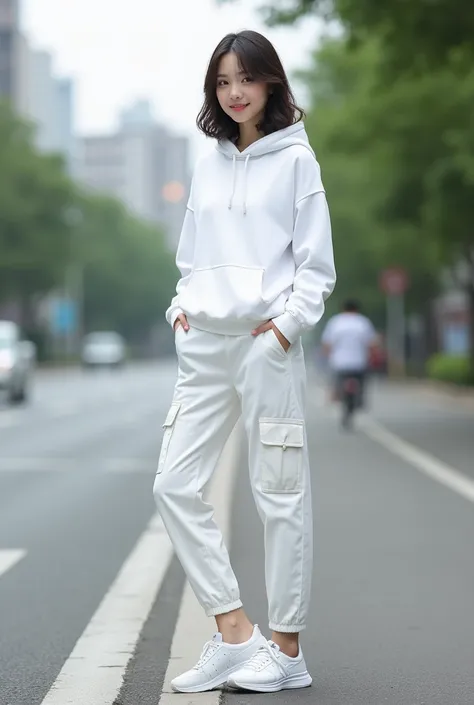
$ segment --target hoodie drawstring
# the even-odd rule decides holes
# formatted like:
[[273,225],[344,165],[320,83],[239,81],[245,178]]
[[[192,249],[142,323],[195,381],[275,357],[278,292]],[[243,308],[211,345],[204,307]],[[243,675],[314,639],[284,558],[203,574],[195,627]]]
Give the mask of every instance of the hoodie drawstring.
[[232,209],[234,193],[235,192],[236,178],[236,156],[234,153],[232,161],[233,162],[232,171],[232,188],[228,206],[228,210]]
[[251,155],[247,155],[245,160],[244,169],[243,190],[243,215],[245,216],[247,212],[246,200],[247,190],[247,167],[249,162],[250,156]]
[[[244,167],[243,184],[243,215],[245,216],[247,213],[247,206],[246,202],[247,190],[247,169],[250,158],[250,154],[248,154],[245,159]],[[228,209],[231,210],[233,205],[233,199],[235,194],[236,180],[236,167],[237,157],[234,153],[232,160],[232,188],[230,198],[229,197]]]

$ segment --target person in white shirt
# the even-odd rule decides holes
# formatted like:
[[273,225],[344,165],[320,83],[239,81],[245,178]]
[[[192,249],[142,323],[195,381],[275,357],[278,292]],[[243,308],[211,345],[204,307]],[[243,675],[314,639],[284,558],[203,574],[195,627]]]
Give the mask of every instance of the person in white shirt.
[[339,399],[343,379],[350,375],[357,377],[360,383],[359,406],[363,406],[364,398],[364,388],[372,350],[378,347],[378,339],[376,331],[370,320],[360,312],[359,304],[353,300],[349,300],[344,304],[342,312],[332,317],[328,322],[322,334],[323,351],[328,358],[330,370],[333,374],[333,398]]

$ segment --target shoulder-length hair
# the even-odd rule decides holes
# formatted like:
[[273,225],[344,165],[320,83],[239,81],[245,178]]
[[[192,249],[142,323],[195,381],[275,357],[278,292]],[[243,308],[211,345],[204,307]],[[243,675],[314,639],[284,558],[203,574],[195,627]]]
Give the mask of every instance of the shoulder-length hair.
[[255,31],[247,30],[227,35],[219,42],[211,57],[204,82],[204,102],[196,120],[198,129],[207,136],[220,140],[225,139],[236,142],[239,135],[239,125],[222,110],[216,95],[218,70],[221,58],[230,52],[235,52],[241,70],[254,80],[266,83],[269,88],[269,95],[262,120],[257,127],[265,135],[287,127],[301,120],[304,116],[303,110],[297,106],[285,72],[280,59],[273,45],[266,37]]

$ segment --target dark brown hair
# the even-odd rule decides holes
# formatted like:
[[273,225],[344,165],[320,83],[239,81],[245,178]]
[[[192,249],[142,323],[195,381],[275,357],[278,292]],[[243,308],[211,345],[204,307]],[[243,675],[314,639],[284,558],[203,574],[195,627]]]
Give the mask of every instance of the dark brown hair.
[[285,72],[278,54],[269,40],[258,32],[247,30],[226,35],[217,46],[211,57],[205,79],[204,86],[205,99],[197,118],[197,126],[205,135],[219,140],[226,139],[236,142],[239,135],[239,125],[221,109],[216,95],[218,70],[221,58],[230,52],[235,53],[241,69],[254,80],[266,83],[271,87],[263,118],[257,128],[265,135],[287,127],[301,120],[304,116],[303,110],[297,106]]

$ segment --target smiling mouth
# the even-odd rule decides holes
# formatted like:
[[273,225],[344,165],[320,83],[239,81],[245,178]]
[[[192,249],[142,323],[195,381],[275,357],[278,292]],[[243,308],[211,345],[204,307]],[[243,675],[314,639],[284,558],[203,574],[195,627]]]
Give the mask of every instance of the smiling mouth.
[[250,104],[238,104],[230,106],[232,110],[240,111],[244,110]]

